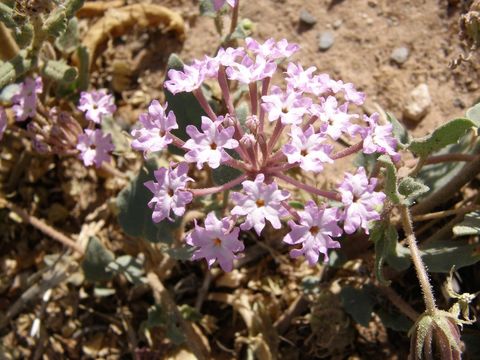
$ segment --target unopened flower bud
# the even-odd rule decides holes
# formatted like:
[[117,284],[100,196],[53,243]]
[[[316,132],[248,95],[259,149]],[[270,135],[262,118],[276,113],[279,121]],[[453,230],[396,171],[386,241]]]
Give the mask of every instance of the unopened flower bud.
[[248,116],[245,123],[248,129],[252,132],[256,132],[258,127],[259,123],[258,117],[255,115],[250,115],[252,116]]
[[249,148],[254,146],[256,142],[255,137],[251,134],[246,134],[240,139],[240,143],[246,147]]
[[227,127],[234,126],[236,121],[235,117],[230,114],[227,113],[224,118],[223,121],[223,126],[227,128]]
[[457,320],[453,315],[448,312],[440,310],[435,310],[434,314],[426,313],[421,315],[409,333],[411,338],[410,353],[409,359],[415,360],[426,359],[439,359],[443,360],[460,359],[463,346],[460,336],[460,332],[458,327]]

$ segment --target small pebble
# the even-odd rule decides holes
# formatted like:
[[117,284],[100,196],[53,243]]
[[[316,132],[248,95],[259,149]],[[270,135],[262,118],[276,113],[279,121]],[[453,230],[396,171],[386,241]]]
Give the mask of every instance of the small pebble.
[[311,27],[316,24],[317,20],[308,10],[304,9],[303,8],[300,12],[299,17],[301,23],[303,24]]
[[391,60],[400,65],[406,62],[409,56],[409,49],[406,47],[398,47],[393,50],[390,57]]
[[335,29],[339,29],[343,23],[344,22],[340,19],[338,19],[334,21],[333,24],[333,28]]
[[407,99],[406,104],[403,111],[405,118],[417,122],[421,121],[426,115],[429,112],[431,104],[431,98],[429,92],[428,85],[424,83],[419,85],[414,89],[410,93]]
[[325,31],[321,33],[320,32],[318,39],[318,44],[319,48],[321,51],[325,51],[329,49],[334,43],[334,36],[333,32],[329,31]]
[[458,98],[454,99],[453,104],[453,105],[458,108],[463,109],[467,106],[465,104],[461,99]]

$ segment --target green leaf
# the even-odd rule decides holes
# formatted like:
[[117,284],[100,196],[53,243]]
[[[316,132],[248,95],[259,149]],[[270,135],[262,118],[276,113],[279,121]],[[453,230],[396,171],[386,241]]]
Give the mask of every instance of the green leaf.
[[411,206],[418,197],[425,193],[429,191],[429,187],[425,185],[420,181],[409,177],[404,177],[400,182],[398,188],[399,193],[403,196],[402,204],[409,206]]
[[476,126],[472,120],[461,118],[451,121],[435,129],[432,134],[429,135],[422,138],[412,140],[408,148],[410,150],[421,157],[425,157],[432,153],[440,150],[448,145],[456,143],[462,138],[469,129]]
[[144,283],[144,279],[142,278],[144,274],[144,270],[143,266],[144,258],[140,257],[135,258],[130,255],[124,255],[117,258],[113,261],[108,264],[107,270],[115,274],[123,274],[129,282],[136,285]]
[[119,210],[118,219],[121,226],[128,235],[135,237],[141,237],[150,242],[171,244],[174,240],[174,233],[182,220],[177,218],[175,222],[171,222],[166,219],[158,224],[154,224],[152,217],[152,211],[147,205],[153,195],[144,185],[144,183],[154,178],[153,173],[158,167],[155,159],[150,159],[145,164],[138,175],[126,188],[121,191],[116,200],[116,203]]
[[358,167],[364,167],[367,171],[367,173],[371,173],[374,167],[377,162],[379,155],[378,153],[366,154],[362,153],[364,152],[359,152],[355,157],[354,161],[354,165]]
[[200,0],[199,8],[201,17],[202,16],[215,17],[216,15],[216,13],[214,9],[213,2],[212,0]]
[[90,237],[86,250],[85,256],[83,261],[82,266],[86,279],[90,281],[101,281],[110,280],[114,275],[106,270],[108,264],[114,260],[114,254],[103,246],[99,239],[95,237]]
[[384,222],[377,222],[370,233],[370,239],[375,245],[375,274],[378,281],[382,284],[387,286],[391,283],[385,279],[383,275],[383,267],[389,252],[391,245],[389,244],[393,241],[394,247],[398,240],[398,234],[393,226],[389,224],[385,224]]
[[[416,178],[421,180],[426,185],[430,188],[429,192],[424,195],[423,197],[441,188],[447,183],[465,166],[465,162],[459,162],[453,161],[451,162],[445,162],[437,164],[427,165],[424,166]],[[471,149],[471,145],[468,137],[465,137],[457,144],[450,145],[434,155],[441,155],[453,153],[475,153],[480,148],[478,144],[475,149]]]
[[124,153],[130,150],[130,144],[127,138],[124,133],[124,130],[112,115],[103,116],[102,120],[101,127],[105,134],[111,134],[112,142],[117,153]]
[[148,317],[143,326],[149,329],[157,327],[161,327],[165,329],[167,337],[175,344],[178,345],[185,341],[185,337],[180,327],[175,320],[173,314],[167,314],[164,310],[160,305],[157,304],[148,309]]
[[388,121],[392,124],[393,128],[393,134],[394,136],[397,140],[400,148],[407,148],[411,141],[410,136],[408,132],[404,126],[396,119],[394,115],[390,113],[386,113]]
[[466,114],[466,118],[474,122],[478,128],[480,125],[480,103],[477,104],[467,110]]
[[237,39],[244,39],[252,34],[253,24],[251,20],[247,19],[242,19],[238,24],[235,29],[233,33],[229,36],[228,40]]
[[348,314],[358,323],[363,326],[367,327],[371,318],[372,313],[375,302],[368,289],[365,287],[361,289],[357,289],[350,286],[347,286],[341,289],[340,296],[343,307]]
[[420,247],[422,258],[426,265],[429,272],[449,273],[453,265],[457,269],[477,263],[480,259],[480,255],[477,244],[470,244],[466,241],[458,240],[453,241],[437,241],[429,243]]
[[463,221],[457,225],[453,227],[453,232],[455,236],[461,236],[480,235],[480,211],[475,211],[465,215],[465,217]]
[[90,56],[88,50],[85,46],[80,46],[77,50],[77,54],[79,61],[79,75],[77,81],[77,87],[79,91],[85,91],[88,89],[89,79],[90,74],[89,71],[89,58]]
[[389,199],[395,204],[399,204],[403,200],[397,189],[397,177],[396,168],[389,156],[385,155],[381,155],[377,160],[385,167],[386,171],[385,178],[386,178],[385,183],[385,188],[384,190]]
[[177,248],[171,248],[166,250],[166,251],[171,258],[182,261],[191,260],[193,253],[196,249],[193,247],[181,247]]
[[304,208],[305,208],[303,203],[298,201],[290,201],[289,204],[292,208],[300,210],[304,210]]
[[[168,104],[168,110],[174,111],[179,128],[179,129],[171,132],[183,140],[188,140],[188,135],[186,132],[187,125],[192,125],[198,127],[201,125],[201,117],[207,115],[204,111],[193,94],[185,92],[179,93],[174,95],[165,88],[164,90],[165,94],[165,99]],[[171,54],[168,60],[167,67],[167,74],[169,69],[183,70],[184,65],[180,58],[175,54]],[[178,149],[171,147],[168,148],[172,151],[178,154]]]
[[228,182],[237,178],[242,175],[242,172],[239,170],[225,165],[221,165],[217,168],[212,170],[212,174],[213,180],[214,181],[216,185],[222,185]]
[[391,329],[395,331],[408,332],[411,327],[413,326],[413,322],[402,314],[396,312],[388,311],[382,308],[375,312],[380,318],[382,322],[386,327]]
[[59,38],[57,38],[55,42],[55,46],[64,54],[69,54],[73,52],[80,44],[78,26],[78,19],[74,17],[68,23],[67,27],[66,32],[62,34]]

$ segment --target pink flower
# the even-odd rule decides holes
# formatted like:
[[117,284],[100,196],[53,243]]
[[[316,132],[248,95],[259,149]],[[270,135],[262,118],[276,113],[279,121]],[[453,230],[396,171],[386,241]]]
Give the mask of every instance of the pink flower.
[[116,107],[114,103],[114,99],[111,94],[107,94],[106,90],[97,90],[99,91],[86,92],[82,92],[79,102],[78,109],[83,112],[85,112],[86,119],[95,123],[100,124],[104,116],[108,116],[113,114],[116,110]]
[[391,123],[387,123],[386,125],[378,125],[379,113],[374,113],[369,117],[364,115],[364,120],[368,123],[369,127],[366,129],[362,127],[359,131],[364,140],[363,145],[363,152],[366,154],[371,154],[376,152],[390,155],[394,161],[398,161],[400,158],[400,154],[396,151],[397,141],[393,136],[393,127]]
[[98,169],[102,164],[104,162],[109,162],[111,158],[109,152],[113,151],[114,147],[112,143],[110,134],[104,135],[102,131],[98,129],[95,130],[85,129],[83,134],[78,135],[78,142],[76,149],[80,151],[79,157],[83,162],[85,166],[90,166],[94,164]]
[[328,96],[327,99],[321,98],[321,104],[313,104],[310,108],[311,114],[318,117],[324,124],[322,131],[336,141],[340,137],[342,133],[353,134],[357,126],[351,122],[351,119],[358,116],[347,113],[347,108],[348,104],[346,103],[339,107],[338,108],[338,103],[336,98],[332,96]]
[[253,227],[259,236],[265,225],[265,220],[269,221],[276,230],[281,227],[280,217],[288,214],[287,210],[283,207],[282,202],[291,196],[287,191],[278,190],[278,185],[274,182],[267,184],[264,183],[266,177],[262,174],[258,174],[253,182],[248,180],[242,183],[245,194],[235,192],[230,196],[236,205],[231,212],[232,215],[246,216],[246,221],[239,227],[243,230],[247,230]]
[[209,212],[205,220],[205,227],[199,227],[195,219],[195,228],[191,233],[187,235],[186,240],[187,244],[198,247],[192,256],[192,260],[206,259],[209,268],[217,261],[222,269],[227,272],[233,271],[233,262],[237,257],[236,253],[244,250],[244,244],[238,238],[240,229],[237,226],[232,229],[231,222],[227,217],[220,220],[216,217],[214,212]]
[[226,74],[230,80],[237,80],[242,83],[247,84],[265,79],[265,78],[272,77],[277,68],[277,64],[273,61],[268,60],[261,56],[257,56],[254,61],[248,56],[244,56],[241,63],[234,63],[230,66],[226,68]]
[[285,38],[277,42],[272,38],[268,39],[265,43],[261,44],[252,38],[248,36],[245,40],[248,50],[252,51],[255,55],[260,56],[268,60],[275,60],[289,57],[299,50],[299,46],[297,44],[293,44],[289,43]]
[[349,102],[351,102],[357,105],[362,105],[364,102],[366,97],[365,93],[360,92],[356,90],[355,86],[351,83],[348,83],[344,84],[342,89],[344,93],[345,100]]
[[295,90],[302,92],[312,92],[313,73],[316,71],[316,67],[312,66],[305,70],[303,68],[300,64],[289,63],[287,67],[286,75],[287,73],[286,81],[290,89]]
[[185,155],[186,162],[196,162],[198,170],[202,168],[204,163],[208,163],[211,168],[218,168],[221,162],[230,159],[230,156],[226,153],[224,149],[234,149],[239,145],[237,140],[233,139],[233,135],[235,131],[233,126],[222,128],[223,116],[214,121],[203,115],[201,128],[203,132],[199,132],[195,126],[191,125],[187,126],[186,131],[191,138],[185,143],[184,148],[189,150]]
[[332,208],[319,207],[312,201],[308,201],[305,207],[305,211],[299,211],[300,221],[300,225],[291,220],[288,223],[291,229],[290,233],[284,237],[283,241],[290,245],[294,245],[303,244],[301,249],[295,248],[290,251],[290,257],[295,258],[304,255],[308,261],[310,266],[314,265],[318,262],[320,253],[324,254],[324,261],[328,262],[328,249],[335,248],[339,248],[340,244],[336,241],[332,240],[332,237],[338,237],[342,234],[342,230],[337,224],[340,218],[338,209]]
[[7,127],[8,120],[7,117],[6,113],[3,107],[0,107],[0,141],[3,137],[3,135]]
[[246,54],[245,55],[245,50],[241,47],[235,48],[229,47],[225,49],[221,48],[220,48],[215,58],[221,65],[226,66],[231,66],[235,63],[237,58],[241,57],[243,58]]
[[304,115],[312,104],[312,100],[310,98],[304,97],[301,94],[294,91],[288,91],[284,93],[280,88],[273,86],[271,91],[271,95],[262,96],[262,107],[268,114],[269,121],[274,121],[278,119],[285,125],[297,125],[301,123]]
[[330,145],[326,145],[322,144],[326,139],[323,134],[315,134],[313,126],[310,126],[304,133],[300,127],[293,126],[291,130],[291,142],[283,146],[282,151],[287,157],[289,164],[300,163],[301,168],[307,171],[321,172],[323,169],[323,163],[333,163],[333,160],[328,156],[334,148]]
[[15,120],[19,122],[24,121],[35,116],[36,112],[37,100],[37,94],[42,93],[43,89],[43,83],[41,77],[37,77],[34,81],[32,78],[26,78],[22,84],[20,84],[19,92],[11,98],[14,104],[12,108],[14,112],[15,116]]
[[149,208],[153,208],[152,220],[157,223],[167,218],[171,221],[173,221],[170,215],[171,210],[176,216],[182,216],[185,212],[185,206],[192,201],[193,197],[192,193],[187,190],[187,182],[194,180],[187,176],[189,164],[181,163],[173,169],[172,164],[169,169],[165,168],[161,168],[155,171],[154,175],[157,182],[151,181],[143,183],[154,195],[148,204]]
[[164,83],[165,88],[167,88],[171,93],[176,94],[182,92],[191,92],[195,90],[200,88],[205,79],[205,73],[204,62],[198,61],[191,65],[184,65],[183,71],[172,69],[168,70],[168,76],[169,80]]
[[170,130],[178,128],[175,115],[171,110],[168,114],[166,114],[167,104],[162,107],[157,100],[153,100],[148,109],[148,113],[144,113],[140,115],[139,120],[143,126],[141,128],[132,130],[131,135],[136,138],[132,143],[132,148],[143,151],[145,157],[151,152],[161,151],[167,147],[172,141],[170,134]]
[[221,9],[225,4],[226,2],[231,8],[235,7],[237,0],[212,0],[215,12]]
[[372,178],[368,179],[364,167],[359,167],[355,176],[346,172],[344,180],[338,188],[341,194],[344,207],[344,229],[347,234],[351,234],[361,227],[369,234],[368,223],[372,220],[380,220],[380,215],[377,209],[382,206],[386,197],[384,193],[374,191],[377,183],[377,178]]

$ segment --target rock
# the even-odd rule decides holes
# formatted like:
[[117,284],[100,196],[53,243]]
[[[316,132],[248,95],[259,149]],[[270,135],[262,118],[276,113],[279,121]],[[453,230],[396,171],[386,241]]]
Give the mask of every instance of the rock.
[[343,23],[344,22],[340,19],[338,19],[334,21],[333,24],[333,28],[335,29],[339,29]]
[[390,59],[399,65],[401,65],[406,62],[409,56],[409,49],[406,47],[398,47],[393,50],[391,54]]
[[424,83],[419,85],[415,89],[411,91],[407,99],[406,104],[403,111],[404,117],[410,120],[417,122],[421,121],[426,115],[430,109],[431,102],[431,98],[429,92],[428,85]]
[[318,39],[318,44],[319,48],[321,51],[325,51],[329,49],[334,43],[334,33],[330,31],[325,31],[321,33],[320,32]]
[[317,21],[317,20],[308,10],[304,9],[303,8],[300,12],[299,16],[300,22],[304,25],[311,27],[315,25]]

